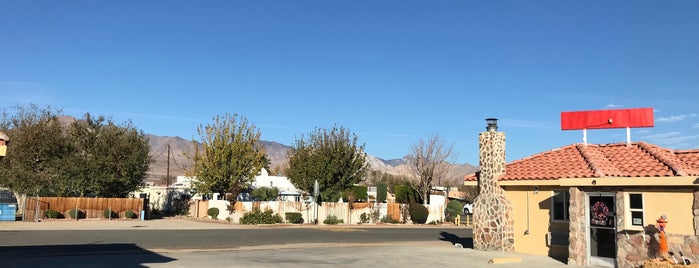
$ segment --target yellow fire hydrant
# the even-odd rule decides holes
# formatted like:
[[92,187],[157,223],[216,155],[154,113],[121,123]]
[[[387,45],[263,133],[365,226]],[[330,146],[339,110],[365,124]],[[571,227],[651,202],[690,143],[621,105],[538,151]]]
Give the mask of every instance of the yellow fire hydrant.
[[455,225],[458,226],[460,225],[460,216],[458,213],[455,218]]

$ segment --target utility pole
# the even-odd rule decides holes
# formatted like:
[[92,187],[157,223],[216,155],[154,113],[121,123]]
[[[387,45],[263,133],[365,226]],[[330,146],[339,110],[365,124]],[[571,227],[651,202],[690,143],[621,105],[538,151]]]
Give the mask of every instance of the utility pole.
[[197,165],[196,160],[198,156],[198,142],[192,140],[194,147],[195,151],[194,156],[194,174],[193,174],[196,178],[197,174]]
[[167,201],[166,207],[166,211],[167,211],[169,215],[172,211],[172,195],[170,187],[170,159],[171,147],[169,143],[167,146],[167,161],[166,182],[166,203]]
[[170,146],[168,143],[167,148],[167,163],[166,180],[166,187],[169,187],[170,181],[170,172],[169,174],[170,168]]

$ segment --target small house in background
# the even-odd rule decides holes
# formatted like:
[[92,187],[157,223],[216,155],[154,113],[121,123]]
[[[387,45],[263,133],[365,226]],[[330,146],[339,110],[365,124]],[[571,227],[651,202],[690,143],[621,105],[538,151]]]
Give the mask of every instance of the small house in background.
[[[193,184],[193,180],[197,177],[183,176],[177,176],[175,182],[169,186],[160,186],[146,185],[132,195],[136,197],[140,196],[149,197],[151,209],[169,211],[173,209],[182,207],[179,203],[191,198],[198,199],[202,199],[201,193],[197,192]],[[269,187],[279,189],[279,200],[284,201],[300,202],[301,194],[287,178],[283,176],[271,176],[264,167],[256,176],[250,188]],[[242,201],[250,201],[251,199],[249,192],[239,194],[238,199]],[[224,197],[217,194],[207,197],[215,200],[224,199]]]
[[2,157],[6,156],[7,150],[7,144],[9,141],[9,137],[4,132],[0,131],[0,157]]
[[268,171],[263,167],[260,172],[255,178],[252,184],[252,189],[263,187],[268,187],[272,188],[276,187],[279,191],[279,200],[282,201],[301,202],[301,194],[299,190],[295,187],[287,177],[283,176],[279,176],[269,175]]

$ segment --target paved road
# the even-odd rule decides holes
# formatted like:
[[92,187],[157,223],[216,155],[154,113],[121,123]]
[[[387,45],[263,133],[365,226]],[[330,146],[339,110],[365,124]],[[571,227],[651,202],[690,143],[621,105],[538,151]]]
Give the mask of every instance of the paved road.
[[61,245],[79,245],[130,244],[149,249],[202,249],[235,248],[250,246],[285,245],[289,247],[299,244],[319,243],[356,244],[362,244],[414,242],[441,242],[446,245],[451,245],[459,243],[468,247],[472,246],[470,229],[462,228],[347,228],[338,227],[297,228],[286,228],[227,229],[199,230],[48,230],[1,232],[3,241],[0,245],[11,246],[25,246],[42,245],[46,246]]
[[204,223],[176,220],[163,220],[140,222],[98,222],[82,221],[77,223],[53,222],[0,224],[0,267],[270,267],[418,267],[495,267],[487,261],[494,258],[515,257],[521,258],[521,262],[497,264],[496,267],[564,267],[562,263],[544,256],[477,251],[467,248],[454,247],[454,242],[470,243],[470,230],[462,227],[418,226],[310,226],[295,227],[281,226],[247,226]]

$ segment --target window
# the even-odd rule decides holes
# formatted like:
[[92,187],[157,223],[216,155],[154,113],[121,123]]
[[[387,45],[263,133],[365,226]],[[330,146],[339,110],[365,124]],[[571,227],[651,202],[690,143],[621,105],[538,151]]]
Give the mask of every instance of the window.
[[568,221],[569,219],[568,211],[569,203],[569,195],[568,191],[564,190],[557,190],[553,192],[552,201],[552,219],[555,221]]
[[644,225],[643,214],[643,195],[640,193],[629,193],[627,201],[628,207],[628,212],[626,213],[627,217],[627,226],[635,229],[639,227],[642,228]]

